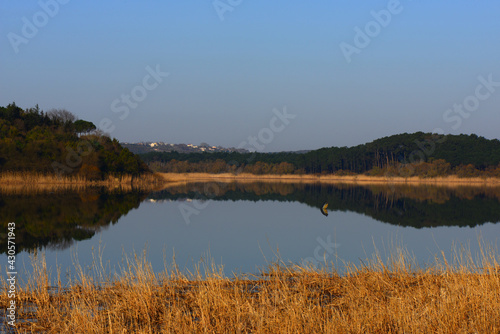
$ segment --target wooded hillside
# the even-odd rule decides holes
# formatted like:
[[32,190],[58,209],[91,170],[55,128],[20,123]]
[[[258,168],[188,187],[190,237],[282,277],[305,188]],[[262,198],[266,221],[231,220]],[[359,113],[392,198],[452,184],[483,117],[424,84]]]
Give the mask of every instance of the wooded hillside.
[[471,177],[483,175],[500,176],[500,141],[496,139],[490,140],[474,135],[441,135],[419,132],[411,134],[405,133],[381,138],[369,143],[351,147],[328,147],[301,154],[295,153],[223,153],[181,154],[176,152],[162,153],[155,152],[141,155],[142,159],[154,170],[168,172],[206,172],[211,173],[234,172],[247,172],[257,174],[360,174],[395,176],[417,176],[430,177],[454,174],[463,177]]
[[37,107],[24,110],[18,107],[14,102],[5,107],[0,107],[0,172],[30,172],[56,174],[70,176],[77,175],[92,180],[100,180],[107,176],[138,175],[149,171],[148,167],[138,157],[122,147],[116,139],[111,139],[97,131],[93,123],[82,120],[77,120],[75,116],[66,110],[52,110],[46,113]]

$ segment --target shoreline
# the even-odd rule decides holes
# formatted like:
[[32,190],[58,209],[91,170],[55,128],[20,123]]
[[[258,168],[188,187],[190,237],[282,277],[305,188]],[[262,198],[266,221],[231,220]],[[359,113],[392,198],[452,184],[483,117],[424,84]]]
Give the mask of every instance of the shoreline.
[[104,180],[88,180],[78,176],[60,177],[50,174],[19,172],[0,173],[0,189],[17,188],[71,188],[104,187],[112,188],[123,187],[146,188],[156,188],[171,185],[175,183],[208,182],[221,182],[228,183],[232,182],[249,183],[257,182],[280,183],[315,183],[361,185],[408,185],[412,186],[427,185],[432,185],[453,187],[460,186],[483,187],[500,187],[500,178],[489,177],[485,178],[478,177],[472,178],[460,178],[454,175],[443,177],[428,178],[412,177],[407,178],[401,177],[391,177],[360,175],[348,175],[344,176],[332,175],[316,175],[306,174],[302,175],[290,174],[279,175],[275,174],[260,175],[245,173],[236,174],[228,173],[215,174],[205,173],[167,173],[157,172],[137,177],[126,175],[119,178],[110,176]]
[[269,182],[304,183],[350,184],[366,185],[375,184],[391,184],[414,185],[432,185],[455,186],[459,185],[474,186],[485,186],[500,187],[500,178],[460,178],[454,175],[445,177],[427,178],[411,177],[407,178],[399,177],[387,177],[360,175],[339,176],[331,175],[259,175],[243,173],[239,174],[224,173],[220,174],[198,173],[155,173],[163,178],[167,182],[201,182],[206,181],[229,182]]

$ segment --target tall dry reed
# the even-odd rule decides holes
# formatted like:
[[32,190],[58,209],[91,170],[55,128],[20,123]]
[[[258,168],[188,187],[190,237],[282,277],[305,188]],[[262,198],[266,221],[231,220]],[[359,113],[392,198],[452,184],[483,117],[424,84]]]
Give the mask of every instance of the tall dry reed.
[[164,178],[156,174],[144,174],[139,176],[125,175],[118,177],[109,175],[103,180],[90,180],[79,175],[65,176],[60,176],[53,174],[45,173],[23,172],[4,172],[0,174],[0,190],[7,189],[12,189],[12,193],[20,189],[37,191],[46,189],[51,191],[61,189],[79,189],[90,186],[101,186],[108,187],[129,186],[137,188],[152,187],[156,188],[165,182]]

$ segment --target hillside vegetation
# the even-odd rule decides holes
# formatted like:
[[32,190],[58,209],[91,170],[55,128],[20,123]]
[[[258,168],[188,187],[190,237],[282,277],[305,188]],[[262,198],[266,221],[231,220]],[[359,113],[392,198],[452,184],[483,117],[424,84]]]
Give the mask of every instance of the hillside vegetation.
[[359,174],[409,177],[413,176],[430,177],[457,175],[461,177],[470,177],[485,176],[500,177],[500,141],[496,139],[490,140],[474,135],[441,135],[419,132],[411,134],[406,133],[382,138],[369,143],[351,147],[337,147],[323,148],[305,153],[292,153],[288,152],[274,153],[201,153],[183,154],[175,152],[162,153],[158,152],[140,155],[154,171],[183,173],[190,172],[219,173],[240,172],[259,174],[336,174],[340,175]]
[[5,107],[0,107],[0,173],[25,172],[51,174],[67,177],[75,176],[84,178],[88,180],[101,180],[109,176],[120,177],[127,175],[137,176],[146,173],[150,173],[149,169],[138,157],[122,147],[116,139],[112,139],[100,133],[92,122],[77,120],[75,116],[66,110],[52,110],[46,113],[37,107],[24,110],[12,103]]

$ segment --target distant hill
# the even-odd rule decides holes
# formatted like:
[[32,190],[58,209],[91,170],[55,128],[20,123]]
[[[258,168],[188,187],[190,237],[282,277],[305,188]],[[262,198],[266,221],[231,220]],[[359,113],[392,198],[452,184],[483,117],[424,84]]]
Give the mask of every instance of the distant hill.
[[116,139],[112,140],[96,131],[95,125],[90,122],[82,120],[77,120],[75,116],[66,110],[52,110],[46,113],[37,107],[24,110],[13,103],[5,107],[0,107],[0,172],[29,172],[64,175],[69,176],[79,176],[92,180],[100,180],[109,176],[138,175],[150,172],[149,168],[135,155],[127,149],[122,147]]
[[220,152],[228,152],[249,153],[249,151],[245,149],[232,148],[226,148],[219,146],[212,146],[205,143],[201,143],[200,145],[186,144],[172,144],[161,142],[142,142],[138,143],[121,143],[122,146],[127,148],[133,153],[138,154],[142,154],[150,152],[168,152],[191,153],[201,153],[205,152],[209,153]]
[[323,148],[302,153],[292,152],[266,153],[217,153],[207,154],[201,153],[183,154],[176,152],[164,153],[154,152],[141,155],[142,159],[154,170],[169,172],[207,172],[211,173],[234,172],[247,172],[257,174],[361,174],[393,176],[415,176],[430,177],[454,174],[463,177],[471,177],[485,175],[500,177],[500,141],[496,139],[489,140],[475,135],[440,135],[429,133],[418,132],[411,134],[405,133],[386,137],[364,144],[352,147],[335,147]]

